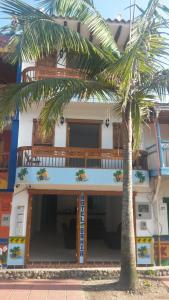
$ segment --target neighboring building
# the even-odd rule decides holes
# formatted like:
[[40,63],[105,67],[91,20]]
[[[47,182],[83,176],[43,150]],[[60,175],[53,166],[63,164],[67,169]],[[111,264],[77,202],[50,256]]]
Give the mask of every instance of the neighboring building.
[[[9,226],[7,215],[1,208],[1,218],[0,237],[3,250],[8,248],[8,265],[32,265],[50,263],[118,263],[120,258],[120,246],[122,195],[123,163],[121,121],[115,114],[110,103],[100,103],[95,99],[85,103],[72,99],[71,103],[64,109],[63,114],[53,130],[52,134],[44,139],[39,135],[40,127],[39,119],[40,107],[33,106],[30,110],[19,115],[19,130],[17,150],[17,161],[13,159],[8,177],[13,176],[11,182],[15,177],[14,168],[17,176],[13,188],[12,207]],[[162,258],[163,263],[169,264],[169,233],[168,228],[169,200],[169,189],[167,185],[169,173],[169,156],[168,152],[169,138],[169,106],[163,106],[157,105],[149,127],[143,128],[142,139],[139,155],[133,162],[133,190],[135,226],[138,264],[154,264],[154,256],[157,264]],[[59,76],[76,77],[81,75],[68,64],[68,58],[54,54],[36,63],[22,62],[22,80],[28,80]],[[108,21],[109,25],[121,51],[126,44],[128,37],[129,24],[124,22]],[[92,35],[87,32],[86,28],[76,21],[58,19],[65,25],[73,28],[92,39]],[[16,145],[16,133],[13,145],[13,155],[15,155]],[[9,230],[9,241],[7,234],[2,234],[7,226]],[[5,193],[0,193],[1,205]],[[160,235],[161,242],[156,236]],[[153,250],[155,241],[155,255]],[[158,251],[162,246],[162,252]]]
[[[6,264],[7,249],[9,233],[10,217],[11,211],[11,207],[13,191],[15,181],[16,165],[17,143],[17,135],[18,129],[16,128],[19,125],[17,120],[13,120],[12,124],[8,126],[2,131],[0,133],[0,254],[2,264]],[[0,91],[4,89],[7,85],[16,82],[16,67],[10,65],[6,63],[2,60],[2,54],[9,50],[5,47],[9,40],[9,36],[0,36]]]

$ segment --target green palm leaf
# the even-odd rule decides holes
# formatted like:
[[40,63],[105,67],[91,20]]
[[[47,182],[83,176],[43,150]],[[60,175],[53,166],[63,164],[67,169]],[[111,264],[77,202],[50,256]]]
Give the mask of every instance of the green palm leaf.
[[6,116],[14,116],[18,108],[20,112],[27,111],[34,104],[40,107],[43,106],[40,117],[42,121],[42,126],[44,134],[50,131],[51,125],[57,121],[58,117],[66,104],[68,104],[71,100],[71,99],[76,97],[79,101],[86,100],[92,97],[97,97],[98,101],[107,101],[113,98],[113,92],[115,93],[113,86],[101,82],[93,81],[85,81],[80,79],[64,78],[56,78],[52,79],[48,79],[14,85],[9,88],[4,92],[0,94],[0,111],[1,127],[5,125],[5,120]]
[[70,1],[64,0],[39,0],[40,6],[40,7],[44,7],[45,11],[51,15],[67,17],[70,17],[75,19],[87,25],[88,29],[91,31],[98,41],[100,45],[101,44],[105,47],[109,48],[110,47],[112,51],[118,54],[119,54],[119,51],[108,26],[102,17],[99,13],[95,8],[92,0],[68,0]]
[[93,53],[99,57],[103,57],[102,51],[96,47],[86,39],[82,37],[76,32],[69,29],[57,23],[57,19],[49,16],[30,6],[20,1],[16,0],[15,1],[9,0],[0,0],[1,5],[0,6],[4,12],[12,16],[16,16],[18,20],[18,31],[12,37],[9,44],[10,47],[13,51],[7,56],[7,60],[13,63],[20,62],[24,60],[28,61],[31,60],[37,60],[46,55],[51,53],[57,49],[61,49],[63,48],[67,50],[85,54],[87,56]]

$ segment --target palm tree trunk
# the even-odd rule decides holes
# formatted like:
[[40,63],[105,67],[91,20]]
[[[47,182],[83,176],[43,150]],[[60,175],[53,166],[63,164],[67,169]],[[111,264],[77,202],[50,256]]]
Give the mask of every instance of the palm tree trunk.
[[137,283],[136,259],[135,246],[134,218],[133,217],[133,201],[132,178],[132,128],[131,107],[131,103],[129,102],[126,108],[126,110],[123,114],[122,120],[123,124],[123,164],[123,188],[122,211],[122,223],[121,246],[121,267],[120,282],[121,286],[125,289],[131,290],[135,290]]

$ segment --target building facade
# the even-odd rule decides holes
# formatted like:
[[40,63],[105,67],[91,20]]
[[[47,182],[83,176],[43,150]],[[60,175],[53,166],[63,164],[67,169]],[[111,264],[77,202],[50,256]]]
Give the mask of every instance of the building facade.
[[[99,263],[120,263],[122,188],[123,176],[123,153],[121,119],[115,114],[111,103],[100,103],[94,98],[85,103],[73,99],[65,109],[49,136],[42,138],[40,134],[40,127],[39,116],[41,107],[33,105],[28,111],[21,113],[17,112],[10,128],[10,143],[8,139],[7,129],[1,135],[2,144],[0,166],[0,174],[7,177],[5,183],[1,179],[0,190],[1,220],[0,233],[1,263],[9,267],[17,266],[56,263],[80,264]],[[168,186],[169,166],[169,106],[158,105],[153,112],[153,117],[150,123],[142,129],[142,140],[138,157],[133,157],[133,197],[137,255],[137,265],[169,264],[169,190]],[[79,72],[70,66],[68,58],[61,55],[59,51],[39,62],[24,62],[16,74],[15,80],[18,82],[22,80],[27,81],[50,77],[81,77]],[[128,37],[129,23],[113,21],[108,21],[109,25],[120,49],[124,47]],[[70,20],[66,22],[60,19],[64,26],[70,26],[91,40],[92,36],[80,23]]]

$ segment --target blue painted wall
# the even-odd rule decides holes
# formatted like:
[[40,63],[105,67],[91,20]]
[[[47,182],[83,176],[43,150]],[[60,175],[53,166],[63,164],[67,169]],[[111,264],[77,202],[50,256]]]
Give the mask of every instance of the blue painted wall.
[[[35,167],[30,167],[26,168],[17,168],[16,183],[19,184],[34,184],[38,185],[40,184],[46,185],[50,184],[55,185],[79,185],[111,186],[122,186],[122,181],[117,182],[113,174],[118,170],[108,169],[85,169],[85,176],[83,180],[78,180],[77,172],[81,169],[73,168],[54,168],[50,167],[45,169],[46,173],[44,177],[38,175],[40,170],[45,168]],[[136,176],[137,170],[133,170],[133,184],[136,186],[149,187],[149,175],[148,171],[141,171],[145,178],[144,182],[140,183],[138,177]],[[22,178],[23,170],[25,174]]]
[[[18,142],[19,124],[19,111],[17,111],[15,117],[13,118],[11,132],[11,138],[10,153],[8,171],[8,191],[13,191],[15,183],[16,171],[16,166],[17,150]],[[21,65],[18,65],[16,83],[20,83],[21,81]]]

